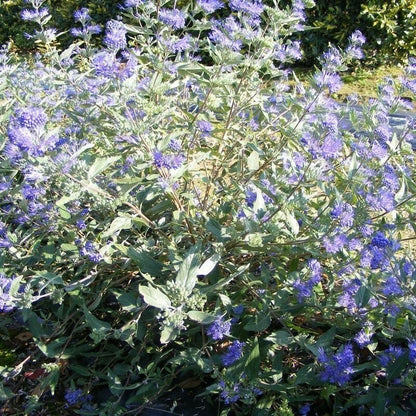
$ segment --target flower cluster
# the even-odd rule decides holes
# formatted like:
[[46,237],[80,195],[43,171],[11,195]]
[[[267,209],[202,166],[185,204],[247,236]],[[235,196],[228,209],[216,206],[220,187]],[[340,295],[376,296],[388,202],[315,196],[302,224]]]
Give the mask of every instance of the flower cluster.
[[348,344],[338,350],[336,354],[329,355],[321,348],[319,352],[318,359],[319,363],[324,367],[320,375],[321,381],[328,382],[335,384],[344,385],[349,382],[354,372],[353,368],[354,358],[352,347],[352,345]]

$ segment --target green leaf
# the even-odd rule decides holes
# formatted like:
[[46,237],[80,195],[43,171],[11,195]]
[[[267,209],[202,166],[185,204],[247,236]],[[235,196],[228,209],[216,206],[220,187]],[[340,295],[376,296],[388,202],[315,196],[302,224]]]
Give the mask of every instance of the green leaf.
[[120,159],[120,156],[110,156],[112,157],[98,158],[96,159],[93,164],[90,168],[88,172],[88,180],[91,180],[96,176],[103,171],[108,167],[113,164]]
[[244,273],[250,266],[249,262],[248,264],[239,267],[236,272],[226,278],[222,279],[221,279],[216,283],[212,285],[200,288],[200,291],[202,294],[215,292],[225,286],[232,281],[237,277]]
[[265,339],[265,341],[273,342],[273,344],[274,344],[287,347],[291,343],[294,341],[292,335],[288,332],[283,330],[279,330],[272,333],[268,336]]
[[[129,247],[126,252],[127,256],[133,260],[138,266],[141,272],[148,274],[153,277],[161,277],[164,265],[160,262],[147,253],[143,251],[139,251],[132,247]],[[116,246],[123,252],[124,247],[120,245]]]
[[233,305],[231,299],[227,295],[220,293],[218,295],[222,303],[225,307]]
[[77,365],[72,363],[71,366],[71,371],[73,371],[78,374],[84,377],[89,377],[91,376],[91,372],[89,368],[85,366],[81,365]]
[[57,206],[60,207],[64,207],[66,203],[76,200],[78,200],[81,194],[81,192],[74,192],[70,195],[61,197],[56,203]]
[[0,401],[5,401],[10,399],[14,397],[16,395],[7,387],[3,386],[3,384],[0,384]]
[[107,322],[101,320],[97,318],[84,306],[83,309],[84,315],[88,324],[94,332],[95,331],[102,332],[106,332],[111,330],[111,325]]
[[63,338],[58,338],[54,340],[47,343],[40,342],[37,342],[37,346],[42,353],[47,357],[50,358],[54,358],[58,357],[63,358],[67,358],[66,354],[62,353],[63,351],[63,346],[67,340]]
[[355,296],[355,300],[358,307],[361,308],[365,308],[368,303],[371,297],[371,293],[369,289],[365,286],[361,286],[357,292]]
[[77,246],[73,244],[64,243],[60,246],[62,251],[67,252],[73,252],[78,251],[78,247]]
[[32,333],[34,338],[40,339],[46,335],[44,330],[41,324],[41,320],[37,314],[35,312],[29,311],[27,321],[29,328],[30,332]]
[[136,296],[132,293],[127,292],[123,292],[120,294],[116,294],[117,298],[117,300],[120,304],[122,307],[122,309],[128,312],[133,312],[137,310],[138,310],[137,300]]
[[132,219],[129,217],[116,217],[112,222],[108,229],[102,233],[102,238],[106,238],[109,237],[122,230],[129,229],[132,227]]
[[199,267],[199,256],[196,251],[199,251],[199,247],[197,246],[191,249],[189,253],[186,257],[181,264],[176,278],[176,285],[183,288],[190,293],[194,287],[197,281],[197,275]]
[[261,360],[258,339],[256,336],[253,343],[252,349],[245,363],[245,374],[247,375],[248,379],[249,380],[253,380],[257,379],[259,371],[260,371],[260,364]]
[[165,326],[162,331],[161,333],[160,342],[163,344],[169,343],[169,342],[174,340],[180,333],[180,330],[176,328],[172,327]]
[[260,312],[254,316],[244,327],[245,330],[250,331],[258,332],[263,331],[267,329],[271,323],[271,319],[269,314],[264,312]]
[[214,255],[209,258],[198,268],[197,273],[196,271],[197,276],[205,276],[209,274],[215,267],[218,263],[221,258],[221,256],[219,253],[215,253]]
[[386,401],[384,393],[382,389],[379,389],[377,395],[376,403],[375,404],[373,416],[384,416],[385,414],[386,407],[385,406],[385,401]]
[[296,218],[293,213],[289,212],[285,212],[285,216],[286,218],[287,224],[290,230],[294,236],[298,235],[299,231],[299,224]]
[[211,314],[199,311],[189,311],[187,314],[190,319],[199,323],[204,324],[209,324],[213,322],[215,320],[216,316]]
[[58,285],[63,285],[64,283],[61,276],[55,274],[47,271],[38,271],[37,270],[36,275],[41,277],[47,280],[47,284],[51,284],[55,285],[60,284]]
[[260,161],[259,154],[257,151],[253,150],[247,158],[247,166],[249,171],[255,171],[259,169],[260,165]]
[[409,361],[408,358],[407,354],[402,354],[401,356],[389,364],[386,369],[387,379],[389,380],[393,380],[399,378],[407,366]]
[[50,389],[52,397],[55,393],[55,389],[58,384],[60,376],[61,368],[57,365],[56,368],[52,368],[47,376],[43,379],[41,383],[41,387],[44,389]]
[[139,285],[139,293],[143,296],[144,300],[148,305],[153,306],[162,310],[165,310],[171,307],[171,303],[169,298],[160,290],[156,288],[148,286]]

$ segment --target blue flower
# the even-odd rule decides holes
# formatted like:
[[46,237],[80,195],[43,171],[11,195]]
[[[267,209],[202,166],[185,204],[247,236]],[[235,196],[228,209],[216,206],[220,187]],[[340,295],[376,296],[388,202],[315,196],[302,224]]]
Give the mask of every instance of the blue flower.
[[405,353],[402,347],[398,346],[390,345],[388,349],[382,352],[379,357],[379,360],[382,366],[385,367],[394,362],[401,356]]
[[133,76],[135,69],[137,65],[137,59],[132,55],[128,53],[125,53],[122,55],[123,59],[116,57],[114,53],[107,51],[103,51],[98,53],[94,56],[92,60],[92,64],[95,70],[96,74],[105,78],[113,79],[117,79],[125,80]]
[[217,317],[213,323],[207,328],[206,333],[214,340],[220,340],[229,335],[230,334],[231,326],[231,322],[229,321],[224,321],[222,316],[217,316]]
[[330,214],[332,218],[339,219],[341,228],[342,227],[350,227],[353,225],[354,215],[354,210],[353,208],[350,204],[346,203],[340,202],[335,205]]
[[354,338],[354,340],[362,349],[371,343],[371,338],[373,334],[369,333],[364,329],[363,329],[359,331]]
[[243,12],[253,17],[259,17],[262,13],[264,9],[264,7],[261,1],[259,0],[229,0],[229,5],[231,9],[231,10]]
[[416,363],[416,341],[415,339],[411,339],[408,343],[409,353],[409,359],[412,363]]
[[197,126],[200,131],[201,131],[202,135],[203,138],[210,136],[211,132],[213,131],[213,127],[211,123],[209,121],[201,120],[197,122]]
[[228,351],[222,357],[222,361],[225,367],[227,367],[231,365],[239,359],[241,358],[242,354],[243,347],[245,346],[245,342],[235,341],[228,347]]
[[25,9],[21,12],[21,16],[22,20],[27,21],[38,21],[47,16],[48,16],[49,12],[48,8],[46,7],[41,7],[43,8],[33,10]]
[[215,11],[224,7],[224,4],[219,0],[198,0],[197,3],[206,13],[212,13]]
[[110,20],[106,25],[106,30],[103,42],[107,47],[115,51],[126,48],[127,44],[126,37],[127,30],[122,22],[114,20]]
[[14,308],[12,301],[9,294],[11,286],[12,283],[14,279],[6,277],[5,275],[1,274],[0,275],[0,313],[9,312],[11,312]]
[[179,29],[184,27],[185,25],[185,17],[186,17],[185,13],[180,10],[176,9],[170,9],[162,8],[159,12],[159,20],[175,29]]
[[327,355],[323,349],[324,348],[319,348],[318,360],[324,367],[324,368],[320,375],[321,381],[328,382],[335,384],[344,385],[349,382],[354,371],[352,367],[354,360],[354,356],[351,343],[346,345],[333,355]]
[[165,168],[169,170],[173,169],[177,169],[181,167],[185,159],[185,155],[181,154],[182,153],[176,154],[164,154],[156,148],[153,152],[153,163],[159,168]]
[[223,47],[237,52],[241,50],[243,44],[240,38],[243,30],[241,26],[235,19],[233,16],[230,16],[223,21],[211,20],[212,25],[211,27],[211,31],[208,36],[213,43]]
[[91,20],[91,18],[89,14],[89,9],[85,7],[82,8],[77,10],[76,10],[73,15],[75,21],[84,24]]
[[93,242],[88,240],[80,250],[80,254],[81,256],[85,256],[89,258],[89,260],[95,263],[99,263],[103,258],[96,248]]
[[395,276],[389,276],[385,282],[384,281],[383,290],[383,294],[387,296],[398,295],[403,295],[404,292],[400,285],[400,284],[398,280]]
[[90,394],[84,395],[82,390],[80,389],[68,389],[65,394],[64,396],[66,403],[66,407],[68,407],[83,404],[87,404],[92,400],[92,396]]
[[299,415],[302,416],[307,416],[309,413],[311,408],[310,404],[307,403],[299,408]]
[[48,117],[43,109],[38,107],[27,107],[25,108],[21,108],[17,110],[13,119],[19,126],[28,128],[29,129],[36,129],[43,128],[48,121]]
[[226,385],[226,383],[222,380],[220,380],[219,385],[222,391],[221,392],[220,397],[225,401],[223,402],[227,405],[237,402],[240,398],[240,389],[241,387],[239,383],[233,383],[230,387]]

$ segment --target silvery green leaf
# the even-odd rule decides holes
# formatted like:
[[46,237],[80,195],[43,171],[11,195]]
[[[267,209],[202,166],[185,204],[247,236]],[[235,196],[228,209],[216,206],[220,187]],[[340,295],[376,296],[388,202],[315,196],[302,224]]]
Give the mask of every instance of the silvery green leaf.
[[88,172],[88,179],[91,180],[96,176],[102,172],[107,168],[113,164],[120,159],[120,156],[111,156],[109,157],[101,158],[97,158],[94,162],[92,166],[90,168]]
[[250,154],[247,159],[247,166],[249,171],[255,171],[259,169],[260,165],[260,161],[259,154],[257,151],[253,150]]
[[122,230],[129,229],[132,227],[132,219],[129,217],[125,216],[123,217],[118,217],[114,219],[107,230],[102,233],[102,238],[106,238],[109,237]]
[[143,297],[145,302],[149,305],[157,308],[163,310],[165,310],[171,307],[171,302],[167,295],[160,290],[151,286],[147,286],[139,285],[139,292]]
[[165,326],[161,332],[160,342],[163,344],[169,343],[169,342],[174,340],[180,333],[180,330],[176,328],[168,326]]
[[195,252],[199,249],[194,247],[190,251],[181,264],[176,278],[176,282],[177,286],[184,288],[186,291],[191,292],[197,282],[197,278],[199,266],[199,255]]
[[198,269],[196,273],[199,276],[205,276],[209,274],[215,267],[218,263],[218,262],[221,258],[221,256],[219,253],[215,253],[215,254],[206,260]]
[[213,322],[216,318],[216,316],[211,314],[199,311],[189,311],[187,314],[190,319],[199,323],[204,324],[209,324]]

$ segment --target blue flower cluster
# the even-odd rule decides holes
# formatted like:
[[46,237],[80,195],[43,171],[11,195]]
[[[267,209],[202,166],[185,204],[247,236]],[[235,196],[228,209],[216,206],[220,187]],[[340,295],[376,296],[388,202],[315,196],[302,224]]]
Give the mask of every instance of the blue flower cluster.
[[329,382],[333,384],[346,385],[351,379],[352,375],[354,372],[353,368],[354,358],[353,349],[351,344],[347,344],[341,348],[334,354],[327,355],[323,348],[319,349],[318,361],[324,368],[320,375],[321,380],[325,382]]
[[217,317],[211,325],[207,328],[206,333],[214,340],[220,340],[224,338],[226,336],[230,335],[231,326],[231,322],[229,321],[225,321],[223,317],[221,316],[217,316]]

